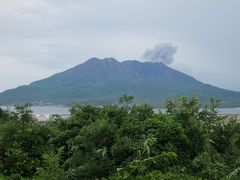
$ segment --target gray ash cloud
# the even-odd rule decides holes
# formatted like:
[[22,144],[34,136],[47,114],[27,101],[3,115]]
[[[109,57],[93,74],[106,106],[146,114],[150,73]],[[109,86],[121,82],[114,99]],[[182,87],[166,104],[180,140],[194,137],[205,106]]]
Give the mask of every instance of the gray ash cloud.
[[170,43],[162,43],[154,46],[155,47],[151,49],[147,49],[144,53],[142,57],[144,60],[156,62],[160,62],[168,65],[172,63],[174,61],[174,57],[173,57],[176,52],[178,48],[178,47],[173,45]]

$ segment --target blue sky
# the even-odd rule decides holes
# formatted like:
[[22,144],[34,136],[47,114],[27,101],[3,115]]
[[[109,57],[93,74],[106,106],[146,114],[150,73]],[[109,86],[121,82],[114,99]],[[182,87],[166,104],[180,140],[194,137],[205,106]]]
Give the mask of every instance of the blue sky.
[[240,0],[234,0],[130,0],[26,0],[0,0],[0,91],[19,86],[43,78],[81,63],[92,57],[113,57],[119,60],[135,59],[143,61],[142,56],[146,49],[153,48],[156,44],[169,43],[178,47],[174,57],[174,61],[169,66],[192,76],[204,82],[227,89],[240,91],[240,84],[239,80],[240,74],[240,25],[239,21],[240,15]]

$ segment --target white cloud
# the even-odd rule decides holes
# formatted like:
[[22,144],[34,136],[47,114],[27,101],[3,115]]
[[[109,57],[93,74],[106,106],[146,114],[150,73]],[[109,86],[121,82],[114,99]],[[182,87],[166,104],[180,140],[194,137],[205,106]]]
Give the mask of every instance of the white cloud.
[[0,92],[7,89],[14,88],[20,85],[25,85],[31,83],[33,80],[45,78],[57,72],[59,70],[47,68],[42,68],[33,64],[29,64],[20,62],[15,59],[10,58],[7,56],[0,56],[0,81],[1,79],[0,88]]

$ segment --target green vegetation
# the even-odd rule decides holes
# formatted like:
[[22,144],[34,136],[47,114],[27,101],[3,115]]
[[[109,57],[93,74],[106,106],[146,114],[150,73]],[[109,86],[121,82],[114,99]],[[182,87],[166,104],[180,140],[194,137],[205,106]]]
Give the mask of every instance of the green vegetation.
[[166,112],[154,113],[151,105],[132,105],[133,97],[125,95],[119,99],[119,105],[105,105],[101,107],[77,104],[70,109],[71,116],[65,120],[56,115],[45,124],[38,124],[31,116],[30,104],[16,107],[16,112],[11,112],[0,109],[0,179],[18,179],[55,180],[102,179],[137,179],[141,180],[160,179],[209,179],[238,180],[240,176],[240,123],[234,118],[218,116],[217,108],[219,101],[212,99],[202,109],[197,97],[188,98],[183,96],[175,101],[169,100],[165,103]]

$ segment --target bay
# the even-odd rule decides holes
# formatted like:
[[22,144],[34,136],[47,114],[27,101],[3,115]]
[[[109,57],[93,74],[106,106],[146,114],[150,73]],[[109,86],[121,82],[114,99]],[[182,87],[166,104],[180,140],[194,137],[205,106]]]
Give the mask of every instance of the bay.
[[[32,106],[31,108],[33,112],[33,114],[59,114],[70,115],[70,113],[69,111],[70,107],[66,106],[59,106],[53,105],[49,105],[47,106]],[[240,114],[240,107],[236,107],[238,108],[219,108],[218,110],[220,114]],[[14,110],[14,107],[12,106],[7,106],[9,107],[3,106],[0,107],[4,109]],[[158,111],[158,109],[155,109],[155,111]],[[164,109],[161,109],[161,111],[164,111]]]
[[[70,110],[69,112],[70,107],[64,106],[49,105],[47,106],[32,106],[31,108],[34,114],[38,120],[42,120],[44,121],[50,117],[50,115],[57,114],[63,117],[68,117],[70,114]],[[235,115],[240,116],[240,107],[236,107],[238,108],[218,108],[219,114],[226,115]],[[6,110],[7,109],[13,111],[14,111],[14,107],[12,106],[7,106],[9,107],[3,106],[1,106],[1,108]],[[154,109],[155,112],[158,112],[158,109]],[[161,109],[162,112],[164,112],[164,109]]]

